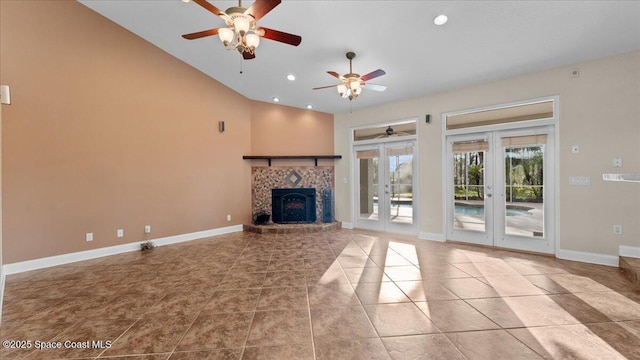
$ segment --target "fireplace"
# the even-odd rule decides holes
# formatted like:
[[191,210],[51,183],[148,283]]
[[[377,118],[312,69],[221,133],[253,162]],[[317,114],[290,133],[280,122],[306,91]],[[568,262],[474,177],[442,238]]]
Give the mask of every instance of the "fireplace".
[[272,190],[272,221],[275,223],[316,223],[316,188],[276,188]]

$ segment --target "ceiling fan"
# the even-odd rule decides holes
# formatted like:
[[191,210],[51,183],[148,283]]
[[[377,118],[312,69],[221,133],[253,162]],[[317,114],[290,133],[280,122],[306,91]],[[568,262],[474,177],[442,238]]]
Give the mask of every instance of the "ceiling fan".
[[222,19],[228,27],[216,28],[182,35],[183,38],[190,40],[198,39],[204,37],[218,35],[227,50],[235,49],[239,51],[246,60],[255,58],[255,50],[259,44],[260,37],[296,46],[300,44],[302,39],[300,36],[279,31],[263,27],[257,27],[256,22],[282,2],[279,0],[257,0],[248,8],[242,7],[242,0],[239,0],[237,7],[230,7],[224,12],[205,0],[191,0]]
[[377,91],[385,91],[386,86],[364,83],[367,81],[381,76],[387,74],[381,69],[379,69],[362,76],[352,71],[352,61],[356,55],[354,52],[347,52],[345,56],[349,59],[350,67],[349,73],[344,75],[340,75],[334,71],[327,71],[327,73],[341,80],[341,84],[312,88],[315,90],[335,87],[342,98],[348,98],[350,101],[357,97],[361,92],[363,87]]

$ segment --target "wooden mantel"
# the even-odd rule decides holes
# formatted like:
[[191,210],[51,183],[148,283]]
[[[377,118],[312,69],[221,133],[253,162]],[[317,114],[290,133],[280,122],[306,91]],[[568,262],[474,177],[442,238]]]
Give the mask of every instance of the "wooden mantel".
[[289,155],[285,156],[277,155],[264,155],[256,156],[247,155],[243,156],[243,160],[268,160],[268,165],[271,166],[271,161],[274,160],[311,159],[315,160],[315,166],[318,166],[318,159],[340,159],[343,157],[340,155],[293,155],[289,156]]

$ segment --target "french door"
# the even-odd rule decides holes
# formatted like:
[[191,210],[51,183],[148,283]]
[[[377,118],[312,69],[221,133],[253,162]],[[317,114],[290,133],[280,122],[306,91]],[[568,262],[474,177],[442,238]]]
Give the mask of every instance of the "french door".
[[446,168],[447,194],[446,209],[447,239],[492,246],[547,253],[555,253],[554,224],[554,134],[552,125],[531,128],[471,133],[460,135],[451,135],[446,137],[447,164]]
[[415,146],[413,141],[400,141],[354,146],[354,158],[358,162],[354,168],[355,190],[355,211],[356,227],[384,231],[404,233],[416,233],[415,217],[416,213],[416,185],[417,171],[414,160],[415,156]]

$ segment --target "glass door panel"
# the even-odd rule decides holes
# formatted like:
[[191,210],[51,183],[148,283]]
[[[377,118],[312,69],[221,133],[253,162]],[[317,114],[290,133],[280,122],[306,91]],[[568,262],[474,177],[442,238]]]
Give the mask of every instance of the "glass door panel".
[[449,137],[447,142],[448,154],[448,183],[447,220],[448,224],[447,237],[452,240],[465,241],[486,245],[491,242],[492,226],[492,196],[491,189],[492,159],[490,155],[490,138],[483,135]]
[[378,222],[379,218],[378,211],[379,187],[379,163],[380,151],[377,149],[356,150],[356,156],[358,163],[358,185],[359,190],[358,195],[359,219]]
[[485,179],[484,181],[486,152],[488,149],[488,144],[486,140],[474,140],[466,141],[454,142],[452,146],[453,170],[453,183],[454,191],[453,195],[454,207],[454,228],[484,232],[486,230],[485,207]]
[[357,163],[354,172],[356,180],[355,188],[356,226],[376,230],[406,233],[414,233],[416,229],[414,218],[416,214],[416,207],[414,202],[415,186],[415,147],[413,142],[396,141],[377,144],[358,146],[354,147],[354,153]]
[[509,235],[536,237],[544,237],[544,159],[546,139],[546,135],[538,136],[506,137],[502,138],[504,158],[505,180],[504,213],[504,234]]
[[501,165],[496,175],[496,183],[503,184],[503,193],[496,201],[500,200],[500,204],[495,204],[499,211],[495,226],[499,230],[496,245],[505,247],[538,252],[553,253],[555,245],[553,233],[554,225],[554,188],[553,177],[554,166],[553,165],[554,149],[553,145],[554,133],[552,127],[540,127],[531,129],[496,132],[496,143],[502,145],[499,153]]
[[386,147],[386,157],[388,168],[388,180],[385,186],[385,193],[388,197],[387,205],[388,207],[388,220],[392,223],[413,225],[413,157],[414,149],[412,145],[408,145],[403,147]]

